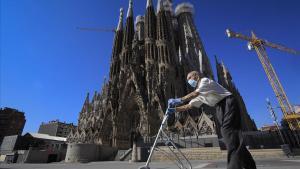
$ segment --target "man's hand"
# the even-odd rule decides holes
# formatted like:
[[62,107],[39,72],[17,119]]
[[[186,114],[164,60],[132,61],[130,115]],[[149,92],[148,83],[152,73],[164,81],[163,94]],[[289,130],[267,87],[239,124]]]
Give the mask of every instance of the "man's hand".
[[182,103],[182,102],[181,98],[177,98],[173,99],[174,98],[168,100],[168,104],[171,106],[176,106]]
[[166,114],[169,116],[175,113],[176,111],[176,109],[174,108],[168,108]]

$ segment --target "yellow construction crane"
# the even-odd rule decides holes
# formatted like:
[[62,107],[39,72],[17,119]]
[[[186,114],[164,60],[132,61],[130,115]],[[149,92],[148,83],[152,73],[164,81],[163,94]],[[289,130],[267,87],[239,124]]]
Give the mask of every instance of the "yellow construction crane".
[[299,56],[300,52],[293,49],[291,49],[281,45],[269,42],[266,40],[260,39],[255,35],[253,31],[251,32],[252,36],[251,37],[226,29],[227,36],[230,38],[236,38],[248,41],[248,49],[250,50],[255,49],[255,50],[268,78],[271,85],[274,91],[278,101],[283,114],[283,118],[288,124],[290,129],[293,130],[300,129],[300,114],[296,113],[295,112],[294,108],[292,107],[284,90],[267,55],[265,48],[265,47],[269,47],[297,55]]

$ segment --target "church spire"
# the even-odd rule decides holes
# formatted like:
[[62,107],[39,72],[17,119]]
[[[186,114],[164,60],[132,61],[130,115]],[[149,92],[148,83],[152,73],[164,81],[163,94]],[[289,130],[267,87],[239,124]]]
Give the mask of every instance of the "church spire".
[[164,7],[163,0],[158,0],[157,5],[157,12],[158,12],[164,9]]
[[173,45],[172,47],[172,43],[167,43],[170,41],[172,41],[172,30],[170,26],[169,25],[169,19],[167,13],[164,8],[163,6],[165,1],[161,0],[159,0],[158,3],[159,4],[158,7],[159,9],[157,13],[157,25],[156,23],[157,31],[157,42],[159,42],[158,49],[158,57],[159,61],[163,63],[167,63],[171,64],[174,63],[175,59],[174,60],[175,57],[172,50],[176,48]]
[[129,5],[127,13],[127,19],[129,17],[133,17],[133,0],[129,0]]
[[172,1],[170,0],[158,0],[157,7],[157,13],[162,10],[163,11],[173,12],[172,11]]
[[86,96],[85,103],[85,104],[89,104],[89,91]]
[[133,1],[131,0],[129,0],[129,5],[127,13],[126,23],[125,25],[125,29],[123,32],[123,44],[121,60],[121,64],[124,69],[124,66],[131,62],[132,54],[131,47],[132,49],[132,43],[134,36],[134,26],[133,9]]
[[147,0],[147,3],[146,8],[147,8],[151,6],[152,6],[152,0]]
[[113,43],[112,56],[110,71],[110,78],[108,79],[113,79],[114,76],[118,74],[120,68],[119,63],[119,55],[122,49],[123,37],[123,8],[120,8],[120,14],[118,24],[115,35]]
[[218,65],[219,64],[217,56],[218,55],[214,55],[216,65]]
[[123,47],[130,46],[132,43],[133,38],[134,34],[134,27],[133,10],[133,1],[131,0],[129,0],[129,5],[127,13],[126,23],[125,27],[124,36]]
[[123,8],[120,8],[120,13],[118,25],[117,30],[118,31],[122,29],[123,29]]
[[85,99],[83,106],[81,111],[83,112],[87,112],[88,111],[89,103],[90,105],[89,96],[89,92],[88,92]]
[[147,0],[146,12],[145,17],[145,38],[151,40],[149,39],[154,40],[155,40],[156,36],[156,17],[154,9],[152,4],[152,0]]
[[97,99],[97,91],[94,91],[94,94],[92,98],[92,103],[94,103]]

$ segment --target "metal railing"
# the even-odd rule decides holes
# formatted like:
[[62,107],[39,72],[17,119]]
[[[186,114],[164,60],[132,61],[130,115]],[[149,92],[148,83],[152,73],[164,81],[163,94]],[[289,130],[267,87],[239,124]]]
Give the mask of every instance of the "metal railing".
[[[253,149],[259,149],[263,148],[267,149],[274,148],[280,148],[284,144],[288,144],[292,148],[300,148],[296,141],[296,137],[300,138],[300,130],[293,131],[286,129],[281,129],[281,131],[283,138],[280,135],[279,131],[249,131],[243,132],[243,137],[244,143],[248,148]],[[183,148],[190,148],[213,147],[221,147],[221,149],[225,149],[225,146],[221,138],[220,140],[217,135],[202,135],[200,136],[187,134],[188,132],[183,132],[179,133],[167,133],[168,135],[178,147]],[[144,143],[147,145],[152,145],[156,136],[144,139]],[[164,145],[163,140],[159,140],[157,145]]]

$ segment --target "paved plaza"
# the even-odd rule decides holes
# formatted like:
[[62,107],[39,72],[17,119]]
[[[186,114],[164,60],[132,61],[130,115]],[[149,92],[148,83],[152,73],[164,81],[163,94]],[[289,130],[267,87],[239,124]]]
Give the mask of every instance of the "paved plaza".
[[[0,169],[137,169],[146,163],[134,163],[114,161],[108,162],[102,162],[80,163],[67,163],[61,162],[62,163],[39,164],[0,164]],[[270,159],[256,160],[257,166],[258,169],[299,169],[300,163],[300,158],[288,158],[284,159]],[[226,169],[226,162],[223,160],[219,160],[217,161],[192,161],[193,169],[199,169],[203,168],[208,169],[212,169],[216,168],[221,169]],[[151,169],[176,169],[178,168],[174,163],[170,162],[153,162],[150,166]]]

